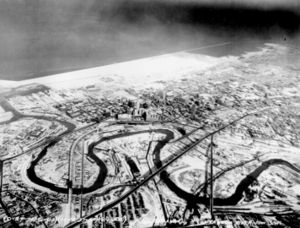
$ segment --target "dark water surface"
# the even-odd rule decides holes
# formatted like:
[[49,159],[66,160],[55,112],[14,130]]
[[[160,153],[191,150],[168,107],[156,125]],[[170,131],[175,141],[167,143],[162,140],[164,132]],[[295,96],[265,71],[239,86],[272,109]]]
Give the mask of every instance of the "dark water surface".
[[[217,56],[226,55],[230,53],[237,54],[256,46],[260,46],[265,42],[289,42],[296,45],[299,32],[299,14],[290,9],[273,10],[251,9],[246,7],[208,6],[188,4],[181,1],[162,1],[86,0],[68,0],[64,1],[54,0],[0,0],[0,79],[19,80],[43,76],[55,73],[103,65],[144,57],[227,42],[231,42],[231,47],[222,46],[198,49],[197,52]],[[250,47],[248,41],[252,41]]]
[[[155,132],[167,135],[164,139],[158,142],[153,151],[154,155],[153,161],[157,169],[162,168],[162,162],[160,158],[161,149],[174,137],[173,132],[165,129],[156,129],[154,130],[147,130],[135,132],[129,132],[124,134],[120,134],[102,138],[98,141],[90,145],[88,155],[93,160],[94,160],[99,167],[100,171],[95,182],[90,187],[78,188],[73,188],[73,193],[78,194],[83,193],[83,194],[92,192],[102,187],[107,175],[107,168],[104,162],[97,157],[93,152],[93,147],[104,141],[138,134]],[[263,171],[274,165],[284,165],[297,172],[300,172],[298,168],[286,161],[281,159],[271,159],[264,162],[240,181],[234,193],[229,198],[214,198],[214,205],[236,205],[243,197],[243,193],[257,178]],[[41,151],[35,160],[31,162],[30,166],[27,170],[27,175],[30,180],[38,185],[45,187],[57,192],[66,194],[69,190],[67,188],[59,187],[38,177],[35,172],[35,167],[42,158],[46,155],[48,148],[56,144],[58,140],[52,142]],[[160,173],[160,177],[165,184],[178,196],[188,202],[198,203],[208,205],[209,201],[209,197],[203,197],[192,194],[185,191],[179,187],[170,179],[169,174],[165,169]]]

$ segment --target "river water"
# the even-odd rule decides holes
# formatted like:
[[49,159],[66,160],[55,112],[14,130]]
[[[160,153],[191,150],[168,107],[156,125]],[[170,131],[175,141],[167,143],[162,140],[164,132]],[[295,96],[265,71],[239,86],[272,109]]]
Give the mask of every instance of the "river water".
[[[93,192],[103,187],[103,184],[107,175],[107,168],[104,162],[97,157],[93,152],[94,146],[104,141],[127,136],[145,133],[155,132],[167,135],[164,139],[158,142],[154,149],[154,164],[158,170],[163,165],[160,156],[161,151],[163,148],[174,136],[173,132],[165,129],[157,129],[155,130],[147,130],[114,135],[106,138],[101,138],[99,141],[95,142],[89,146],[89,151],[88,156],[97,163],[100,169],[100,171],[95,182],[89,187],[85,187],[81,189],[77,188],[73,188],[73,193],[76,194]],[[271,159],[264,162],[240,181],[234,193],[229,198],[214,198],[214,205],[236,205],[243,197],[243,193],[257,178],[263,171],[274,165],[284,165],[297,172],[300,172],[300,170],[288,162],[282,159]],[[171,180],[167,171],[163,170],[159,175],[162,180],[168,187],[172,191],[181,198],[189,202],[204,204],[209,205],[209,197],[203,197],[192,194],[185,191],[179,187]],[[57,192],[66,194],[69,190],[67,188],[59,187],[42,179],[37,176],[34,170],[37,163],[47,154],[47,148],[52,146],[58,141],[54,141],[43,149],[36,159],[31,164],[27,172],[28,178],[34,183],[50,189]]]

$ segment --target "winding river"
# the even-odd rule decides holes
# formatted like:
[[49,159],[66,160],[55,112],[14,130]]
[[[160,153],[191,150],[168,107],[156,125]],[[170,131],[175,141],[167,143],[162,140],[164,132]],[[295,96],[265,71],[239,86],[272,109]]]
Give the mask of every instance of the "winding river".
[[[135,132],[131,132],[113,135],[108,137],[104,137],[97,141],[90,144],[88,148],[88,152],[87,156],[88,156],[99,166],[100,170],[98,175],[94,183],[89,187],[77,188],[73,188],[73,194],[81,194],[81,192],[84,194],[92,192],[97,190],[103,187],[104,182],[107,176],[107,168],[104,162],[95,155],[93,151],[94,147],[102,142],[112,140],[118,138],[126,137],[139,134],[155,132],[158,133],[167,134],[168,131],[172,136],[173,134],[172,132],[165,129],[158,129],[154,130],[147,130]],[[35,167],[43,157],[47,155],[48,148],[52,147],[61,140],[59,139],[54,140],[45,147],[43,149],[38,155],[31,163],[29,168],[27,170],[27,175],[30,180],[37,185],[42,186],[56,192],[66,194],[68,193],[68,187],[60,187],[52,183],[38,177],[35,171]],[[159,142],[157,146],[160,145],[159,151],[173,136],[170,138],[166,137],[165,139]]]
[[[148,130],[124,133],[102,138],[99,140],[89,145],[87,156],[94,160],[99,167],[100,171],[95,182],[90,187],[82,188],[82,193],[90,193],[102,187],[107,175],[107,168],[104,162],[93,153],[93,148],[98,144],[105,141],[133,135],[154,132],[163,134],[167,137],[159,141],[158,141],[154,149],[154,163],[157,169],[162,166],[162,162],[160,158],[162,148],[171,140],[175,137],[172,131],[165,129],[154,129],[152,130]],[[214,205],[236,205],[243,197],[243,193],[263,171],[274,165],[284,165],[297,172],[300,172],[300,170],[290,163],[281,159],[271,159],[264,162],[258,167],[244,178],[238,185],[234,193],[229,198],[214,198]],[[42,150],[35,160],[33,160],[27,172],[29,179],[34,183],[60,193],[68,193],[68,188],[59,187],[40,178],[36,174],[34,168],[37,164],[47,153],[48,148],[54,146],[59,140],[52,142]],[[160,177],[165,184],[179,197],[189,202],[198,203],[209,205],[209,198],[207,197],[195,195],[185,191],[176,185],[169,177],[169,173],[165,170],[160,173]],[[73,188],[73,194],[81,194],[81,189],[79,188]]]
[[[300,173],[299,169],[290,163],[282,159],[271,159],[266,161],[265,161],[258,167],[244,178],[238,185],[234,193],[230,197],[226,198],[214,198],[214,204],[219,206],[232,205],[236,205],[243,197],[243,193],[257,178],[260,174],[271,166],[278,165],[284,165],[295,171]],[[160,174],[161,179],[168,187],[171,190],[179,197],[187,201],[188,202],[192,202],[193,204],[198,203],[208,205],[210,200],[209,198],[192,194],[182,189],[175,184],[169,177],[170,176],[167,171],[163,170]],[[170,131],[168,132],[165,139],[157,144],[154,150],[155,155],[154,159],[154,163],[157,169],[158,168],[162,167],[162,162],[160,158],[160,153],[162,148],[169,140],[173,138]]]

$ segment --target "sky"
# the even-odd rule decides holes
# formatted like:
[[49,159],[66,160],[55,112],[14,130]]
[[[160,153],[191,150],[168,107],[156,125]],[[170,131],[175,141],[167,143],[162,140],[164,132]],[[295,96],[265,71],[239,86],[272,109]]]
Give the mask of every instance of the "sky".
[[156,55],[230,41],[234,43],[250,41],[260,43],[271,41],[278,42],[285,40],[293,43],[298,42],[300,17],[298,7],[300,1],[296,0],[214,0],[129,0],[64,0],[0,0],[0,79],[19,80],[78,69],[98,66],[133,59]]
[[[227,4],[243,5],[253,5],[263,7],[272,7],[276,6],[280,7],[295,6],[299,6],[299,1],[297,0],[165,0],[168,1],[173,2],[177,1],[182,2],[193,2],[204,3],[213,5],[214,4]],[[140,0],[142,1],[144,0]]]

